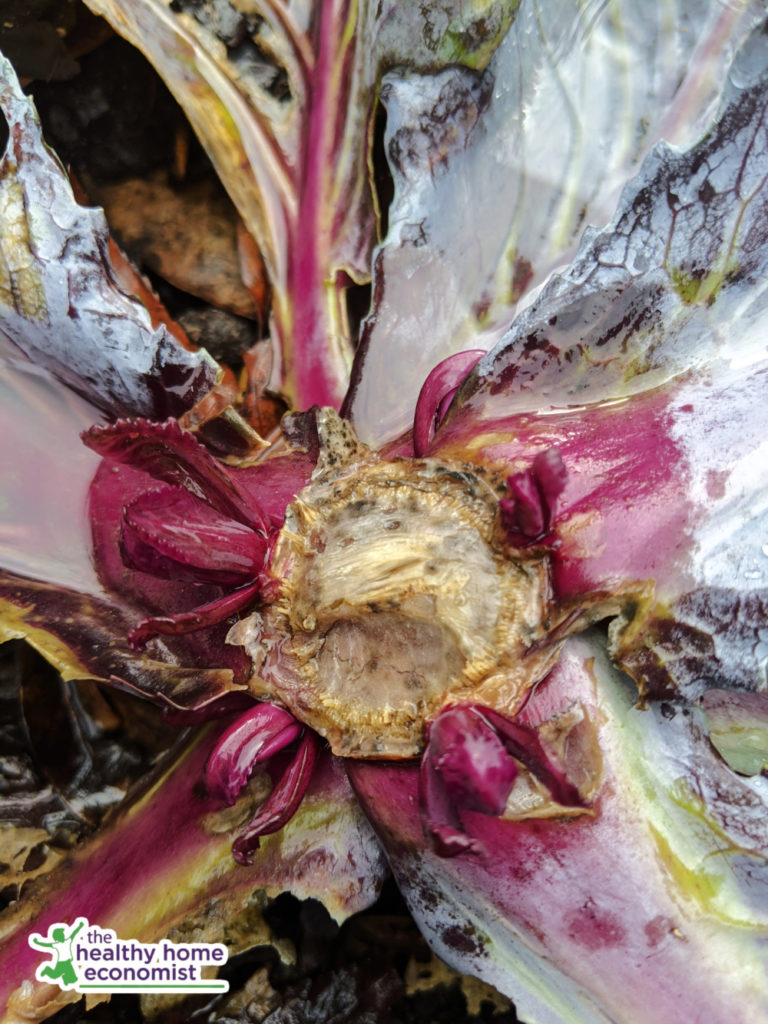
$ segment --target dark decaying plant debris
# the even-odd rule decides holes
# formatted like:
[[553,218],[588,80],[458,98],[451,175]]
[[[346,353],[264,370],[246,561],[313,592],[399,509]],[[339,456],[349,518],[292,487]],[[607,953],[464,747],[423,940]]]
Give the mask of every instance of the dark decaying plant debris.
[[50,1019],[50,1024],[75,1024],[80,1021],[129,1024],[158,1019],[164,1024],[183,1024],[188,1020],[208,1024],[422,1024],[425,1020],[433,1024],[519,1024],[513,1008],[494,990],[476,980],[457,976],[431,954],[394,888],[387,887],[376,907],[338,928],[316,901],[300,902],[287,895],[279,897],[266,914],[285,959],[272,947],[259,947],[233,960],[222,975],[229,979],[232,993],[224,1000],[207,1003],[189,996],[173,1005],[159,997],[115,996],[111,1001],[86,1013],[78,1006],[67,1007]]
[[0,857],[0,895],[4,905],[23,897],[23,886],[37,875],[49,870],[77,841],[92,833],[108,812],[122,799],[129,785],[150,767],[153,759],[174,740],[174,733],[157,718],[119,695],[104,695],[91,684],[65,682],[41,657],[23,643],[16,642],[0,648],[0,733],[3,754],[0,781],[0,837],[5,839]]

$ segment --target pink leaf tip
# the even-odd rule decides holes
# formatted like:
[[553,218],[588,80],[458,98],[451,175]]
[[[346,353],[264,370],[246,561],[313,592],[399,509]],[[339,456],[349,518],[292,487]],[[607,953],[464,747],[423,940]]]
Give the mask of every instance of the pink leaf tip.
[[235,859],[242,864],[250,864],[253,852],[258,848],[260,837],[278,831],[294,816],[311,780],[319,747],[319,739],[282,707],[267,702],[256,705],[240,716],[222,736],[210,756],[206,769],[206,779],[209,790],[222,796],[231,805],[257,765],[267,763],[297,740],[296,749],[290,753],[286,763],[279,766],[273,789],[255,816],[235,841],[232,848]]
[[413,435],[414,452],[418,457],[425,453],[456,392],[461,384],[480,359],[485,354],[485,350],[468,350],[450,356],[435,366],[428,375],[422,387],[417,401],[414,418]]

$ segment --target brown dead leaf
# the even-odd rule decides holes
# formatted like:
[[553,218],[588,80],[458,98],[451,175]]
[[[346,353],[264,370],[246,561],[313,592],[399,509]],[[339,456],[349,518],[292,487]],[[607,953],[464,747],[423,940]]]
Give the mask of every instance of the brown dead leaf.
[[[242,282],[238,240],[238,216],[216,182],[209,180],[171,185],[164,173],[149,179],[132,179],[93,190],[93,198],[104,207],[110,227],[131,258],[139,265],[152,271],[175,287],[219,308],[242,317],[263,320],[267,311],[252,296],[259,293],[256,287],[251,290]],[[259,278],[252,259],[249,265],[249,279]],[[263,279],[260,286],[262,296],[267,295]]]

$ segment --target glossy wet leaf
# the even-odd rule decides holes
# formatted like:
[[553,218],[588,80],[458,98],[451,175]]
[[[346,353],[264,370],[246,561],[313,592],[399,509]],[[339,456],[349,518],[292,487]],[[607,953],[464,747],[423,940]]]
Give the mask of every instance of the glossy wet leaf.
[[0,166],[0,205],[4,223],[0,244],[0,357],[5,361],[28,360],[45,369],[107,414],[178,415],[200,398],[214,385],[219,370],[203,350],[195,354],[182,348],[163,326],[154,330],[146,309],[118,288],[107,255],[107,227],[101,211],[78,206],[61,165],[43,144],[40,124],[31,101],[21,91],[9,61],[0,61],[0,105],[10,128],[10,140]]
[[760,774],[768,765],[768,693],[735,693],[725,690],[708,689],[701,697],[701,706],[705,715],[711,741],[723,758],[735,771],[750,776]]
[[472,451],[472,458],[525,471],[536,453],[556,447],[569,476],[556,513],[560,543],[553,555],[554,584],[561,600],[571,600],[590,591],[623,592],[628,599],[624,621],[615,626],[614,645],[621,660],[646,694],[684,692],[693,698],[708,686],[762,690],[766,682],[761,636],[768,604],[764,516],[768,503],[766,406],[762,398],[768,378],[763,291],[768,262],[768,48],[763,30],[757,28],[732,64],[718,122],[697,144],[682,152],[662,143],[651,152],[636,179],[626,187],[615,219],[601,232],[588,231],[570,268],[553,278],[491,353],[482,359],[459,392],[431,447],[444,453]]
[[[230,659],[225,650],[216,665],[216,657],[200,658],[188,657],[190,668],[178,663],[181,659],[163,647],[154,656],[141,654],[132,649],[127,639],[133,621],[124,605],[0,571],[0,642],[11,639],[24,639],[41,652],[67,679],[88,678],[110,683],[147,697],[157,699],[168,708],[194,709],[243,688],[242,674],[239,681],[227,663]],[[223,644],[223,634],[218,637],[217,648]]]
[[412,66],[393,69],[383,80],[381,96],[387,111],[385,146],[394,184],[394,197],[388,211],[389,230],[375,254],[374,302],[363,332],[347,408],[363,440],[380,442],[405,430],[422,381],[438,361],[465,348],[492,348],[516,312],[553,271],[573,258],[585,227],[605,225],[613,215],[620,191],[659,137],[685,147],[695,141],[717,111],[728,63],[761,14],[761,5],[682,0],[669,5],[625,3],[588,4],[559,0],[536,0],[520,4],[514,22],[484,72],[456,67],[421,76]]
[[[650,699],[673,692],[677,702],[636,710],[636,690],[607,663],[600,640],[568,641],[560,663],[504,734],[543,738],[577,814],[541,816],[532,804],[531,771],[509,771],[490,802],[456,782],[467,761],[460,750],[442,767],[464,803],[458,822],[469,840],[452,860],[435,856],[418,815],[417,765],[349,764],[349,771],[425,932],[443,955],[512,993],[529,1020],[731,1020],[734,1008],[765,1018],[766,884],[765,780],[736,777],[712,746],[733,724],[714,722],[709,736],[693,701],[705,686],[765,689],[765,606],[760,532],[765,510],[765,265],[766,35],[756,30],[727,76],[722,69],[763,11],[759,4],[682,3],[663,9],[675,17],[675,34],[658,30],[659,13],[615,3],[569,7],[541,2],[506,5],[471,5],[492,28],[484,37],[453,21],[450,5],[325,6],[261,3],[264,21],[242,21],[213,41],[206,18],[146,1],[110,5],[111,17],[155,55],[187,105],[264,248],[277,289],[275,324],[294,398],[338,401],[350,356],[339,312],[345,287],[369,271],[375,212],[365,161],[374,102],[383,83],[396,196],[378,265],[374,303],[347,408],[379,440],[410,423],[422,378],[415,354],[424,349],[426,369],[480,331],[500,333],[516,302],[560,261],[570,260],[471,375],[445,419],[442,394],[419,440],[437,455],[479,462],[507,492],[518,541],[545,542],[553,560],[554,599],[571,610],[565,626],[582,626],[580,601],[615,616],[610,645]],[[144,490],[158,450],[137,468],[101,466],[91,494],[98,579],[95,589],[7,575],[6,635],[26,635],[66,671],[91,672],[197,717],[241,685],[222,632],[161,641],[145,659],[124,641],[135,616],[182,603],[190,594],[125,566],[116,537],[123,505]],[[270,881],[306,893],[283,844],[293,834],[317,871],[313,891],[337,876],[350,836],[347,818],[336,835],[342,856],[321,856],[337,812],[309,819],[300,814],[255,855],[278,844]],[[273,526],[318,456],[309,416],[286,425],[286,438],[308,452],[265,476]],[[169,798],[177,853],[201,838],[189,809],[201,795],[186,778],[156,791],[162,813],[150,818],[152,835],[166,827]],[[658,131],[682,145],[652,149],[607,228],[589,231],[574,258],[582,215],[606,223],[620,182],[638,165]],[[185,855],[172,871],[151,873],[183,914]],[[139,527],[168,555],[170,534],[147,522],[159,509],[143,497]],[[167,457],[174,484],[188,454],[184,436]],[[557,451],[556,487],[544,486],[541,455]],[[82,855],[103,861],[120,829]],[[694,142],[719,101],[723,115],[700,143]],[[139,906],[136,927],[169,926]],[[375,359],[377,330],[388,343],[384,371]],[[33,415],[26,422],[43,452],[46,433]],[[248,492],[235,487],[238,513],[248,519]],[[237,894],[222,910],[230,921],[242,911]],[[59,555],[50,559],[56,577],[72,568]],[[528,177],[532,165],[551,171],[551,182]],[[88,871],[77,885],[98,903]],[[227,846],[244,822],[226,819]],[[215,862],[234,872],[221,841]],[[26,555],[36,576],[46,560]],[[367,377],[379,398],[365,399]]]

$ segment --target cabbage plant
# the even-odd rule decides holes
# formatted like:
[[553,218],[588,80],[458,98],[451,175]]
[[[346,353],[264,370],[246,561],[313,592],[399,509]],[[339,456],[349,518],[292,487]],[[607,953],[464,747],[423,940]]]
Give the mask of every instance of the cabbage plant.
[[[278,434],[260,439],[225,374],[204,351],[188,352],[115,282],[101,213],[78,205],[8,64],[3,65],[2,105],[11,133],[2,168],[4,513],[0,540],[2,636],[27,638],[68,678],[90,678],[144,697],[186,731],[177,750],[107,824],[6,914],[1,991],[8,1019],[43,1019],[71,995],[36,983],[28,933],[79,915],[149,942],[192,920],[212,942],[237,932],[234,951],[264,938],[236,928],[255,892],[320,897],[338,921],[370,904],[391,870],[427,940],[446,961],[509,994],[525,1022],[729,1020],[768,1021],[766,489],[765,282],[768,249],[768,27],[761,4],[682,0],[669,4],[517,2],[258,2],[225,26],[205,4],[93,0],[91,6],[149,55],[183,106],[266,260],[272,287],[273,388],[292,403]],[[378,110],[394,193],[385,211],[375,185],[373,138]],[[346,313],[349,289],[371,282],[371,308],[357,331]]]

